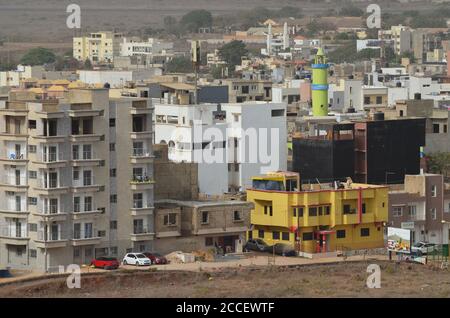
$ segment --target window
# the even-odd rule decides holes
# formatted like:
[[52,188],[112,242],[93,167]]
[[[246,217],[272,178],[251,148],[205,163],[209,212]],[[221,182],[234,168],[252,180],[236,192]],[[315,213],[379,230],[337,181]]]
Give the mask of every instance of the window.
[[110,194],[110,203],[117,203],[117,196],[116,194],[112,194],[111,196]]
[[437,212],[436,208],[431,208],[431,218],[434,220],[438,219],[437,218]]
[[37,250],[35,249],[31,249],[29,250],[30,254],[30,258],[36,258],[37,256]]
[[303,241],[309,241],[313,240],[313,232],[306,232],[304,233],[303,233],[302,237]]
[[240,211],[234,211],[234,213],[233,217],[234,221],[239,221],[243,220],[241,218]]
[[275,230],[272,234],[273,241],[274,240],[279,240],[280,238],[280,232],[276,231]]
[[365,214],[366,212],[366,205],[364,202],[362,205],[362,214]]
[[437,195],[437,187],[436,185],[432,185],[431,190],[432,197],[436,197]]
[[396,206],[398,207],[393,207],[392,213],[393,217],[401,217],[403,214],[403,207],[400,207]]
[[206,211],[202,211],[202,216],[201,223],[204,224],[208,224],[209,222],[209,213]]
[[110,254],[113,255],[117,255],[118,253],[118,247],[114,246],[116,247],[110,247]]
[[361,228],[360,232],[360,236],[362,237],[366,237],[370,236],[370,232],[369,228]]
[[112,230],[116,230],[117,228],[117,221],[115,220],[111,221],[110,222],[110,229]]
[[109,149],[111,152],[115,151],[115,143],[110,143],[109,148]]
[[28,197],[28,204],[31,205],[37,205],[37,197]]
[[439,130],[439,124],[433,124],[433,133],[439,133],[440,128]]
[[416,216],[417,210],[416,206],[413,205],[408,207],[408,214],[410,217],[410,219],[414,220]]
[[29,170],[29,178],[32,179],[36,179],[37,177],[37,171],[35,171]]
[[91,196],[87,196],[85,197],[84,198],[84,210],[85,212],[92,211],[94,210],[92,201],[93,201]]
[[346,204],[343,206],[343,214],[350,214],[351,212],[351,206]]
[[214,242],[213,244],[213,238],[211,237],[205,237],[205,246],[213,246]]
[[17,246],[16,249],[16,254],[19,258],[20,257],[25,253],[26,249],[24,246]]
[[79,169],[77,168],[73,168],[73,180],[79,180]]
[[326,215],[330,215],[331,207],[332,206],[325,206],[324,209],[324,214]]
[[29,145],[28,148],[28,152],[31,153],[36,153],[37,149],[38,148],[34,145]]
[[262,239],[264,238],[264,230],[258,230],[258,237]]
[[36,129],[36,120],[29,120],[28,123],[28,128],[31,129]]
[[317,216],[317,207],[310,207],[308,210],[308,215],[311,216]]
[[116,122],[115,118],[110,118],[109,121],[109,127],[115,127],[116,123]]
[[369,105],[370,103],[370,97],[369,96],[365,96],[364,99],[364,103],[365,105]]
[[271,116],[274,117],[283,117],[284,115],[284,109],[275,109],[271,111]]
[[106,235],[106,231],[102,230],[100,231],[98,231],[98,237],[105,237]]
[[110,169],[110,177],[116,177],[116,168],[112,168],[114,169]]
[[346,231],[344,230],[337,230],[336,233],[336,238],[338,239],[342,239],[346,237]]
[[297,207],[299,208],[294,208],[294,217],[297,217],[302,218],[303,216],[303,208]]
[[177,217],[176,219],[177,214],[175,213],[171,213],[164,215],[164,225],[167,226],[171,226],[176,225],[177,222],[176,221]]
[[273,214],[273,210],[271,205],[269,206],[264,206],[264,215],[265,213],[267,216],[268,212],[271,217]]
[[382,105],[382,96],[377,96],[376,99],[376,104],[380,105],[381,103]]
[[321,216],[323,215],[323,207],[321,206],[319,207],[318,208],[318,215]]
[[30,223],[28,224],[29,228],[29,232],[37,232],[37,224],[35,223]]
[[290,236],[289,232],[282,232],[282,240],[287,241],[289,241],[290,237]]

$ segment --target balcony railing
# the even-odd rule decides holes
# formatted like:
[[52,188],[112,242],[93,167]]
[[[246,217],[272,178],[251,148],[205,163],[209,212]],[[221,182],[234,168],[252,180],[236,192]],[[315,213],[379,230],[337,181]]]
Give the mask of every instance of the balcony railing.
[[41,154],[42,162],[48,163],[53,162],[63,161],[65,157],[65,154],[62,152],[42,152]]
[[146,149],[142,148],[133,148],[133,154],[131,154],[135,157],[149,157],[150,155],[150,151],[149,153]]
[[83,204],[85,205],[75,203],[73,207],[73,212],[76,213],[84,213],[98,211],[98,210],[95,205],[96,204]]
[[2,183],[7,185],[16,186],[26,186],[27,184],[26,178],[22,176],[23,177],[9,176],[3,176],[1,179]]
[[149,203],[145,204],[144,204],[143,200],[135,200],[133,203],[133,209],[141,209],[152,208],[153,206],[153,205]]
[[11,238],[25,238],[27,237],[27,233],[26,226],[24,225],[21,226],[20,229],[18,228],[13,224],[7,227],[0,228],[0,236]]
[[7,158],[7,159],[12,160],[26,160],[26,155],[23,153],[10,153]]
[[130,182],[133,184],[149,184],[154,182],[154,180],[148,176],[146,175],[134,175],[131,180]]
[[94,151],[81,151],[79,152],[72,152],[72,160],[92,160],[98,158],[99,158]]
[[148,228],[144,227],[134,227],[133,230],[133,234],[137,235],[142,234],[149,234],[151,233]]
[[54,231],[50,230],[47,232],[46,232],[43,230],[39,230],[37,233],[37,237],[39,241],[46,241],[44,242],[53,241],[59,241],[64,240],[62,230]]

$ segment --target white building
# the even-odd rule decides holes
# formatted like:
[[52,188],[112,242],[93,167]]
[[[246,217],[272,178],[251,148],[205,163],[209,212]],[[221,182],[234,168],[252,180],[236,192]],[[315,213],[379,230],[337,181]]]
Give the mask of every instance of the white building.
[[169,55],[173,54],[173,42],[167,42],[152,38],[149,38],[147,42],[124,38],[121,44],[121,56],[149,55]]
[[8,71],[4,71],[0,72],[0,87],[17,87],[20,85],[20,81],[26,79],[34,77],[33,78],[41,79],[44,72],[43,66],[30,66],[18,65],[16,70]]
[[212,104],[188,105],[164,104],[155,103],[155,143],[167,143],[169,147],[169,159],[176,162],[195,162],[199,164],[198,171],[200,192],[209,195],[219,195],[227,192],[242,191],[251,184],[251,177],[269,171],[286,170],[287,161],[286,132],[286,103],[249,102],[247,103],[225,104],[220,105]]

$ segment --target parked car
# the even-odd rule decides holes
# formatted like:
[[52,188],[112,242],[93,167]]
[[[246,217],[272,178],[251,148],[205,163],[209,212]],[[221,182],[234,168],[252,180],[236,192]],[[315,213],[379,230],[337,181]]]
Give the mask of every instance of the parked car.
[[91,266],[94,266],[95,268],[112,269],[117,269],[119,266],[120,265],[117,259],[112,257],[97,257],[91,261]]
[[436,251],[437,248],[435,244],[431,243],[421,242],[417,242],[419,243],[415,243],[411,248],[411,252],[415,254],[420,255],[427,254]]
[[132,265],[141,266],[139,265],[147,266],[151,265],[151,260],[143,254],[141,253],[127,253],[123,259],[123,264],[126,265]]
[[[275,245],[271,247],[273,250],[275,254],[283,256],[296,256],[296,252],[294,248],[292,246],[282,243],[276,243]],[[269,248],[269,252],[271,251]]]
[[255,251],[266,252],[269,247],[269,245],[261,239],[249,239],[246,243],[244,247],[244,250],[247,251]]
[[168,260],[163,256],[158,253],[152,252],[146,252],[144,253],[143,253],[146,257],[150,259],[152,264],[158,264],[156,265],[164,264],[168,264]]

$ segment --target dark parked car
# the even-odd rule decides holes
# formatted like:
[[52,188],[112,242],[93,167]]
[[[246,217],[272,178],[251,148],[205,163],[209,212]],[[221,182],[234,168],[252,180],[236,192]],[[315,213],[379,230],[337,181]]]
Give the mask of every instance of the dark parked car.
[[282,243],[278,243],[276,244],[270,248],[269,247],[269,252],[273,251],[271,250],[273,249],[275,254],[283,256],[296,256],[296,252],[294,248],[292,246]]
[[119,263],[117,259],[112,257],[97,257],[91,261],[91,266],[94,266],[95,268],[112,269],[116,269],[119,267]]
[[245,251],[257,251],[264,252],[268,250],[269,246],[261,239],[249,239],[245,245],[244,248]]
[[160,265],[163,264],[168,264],[168,260],[163,256],[158,253],[152,252],[145,252],[144,255],[150,259],[152,264]]

